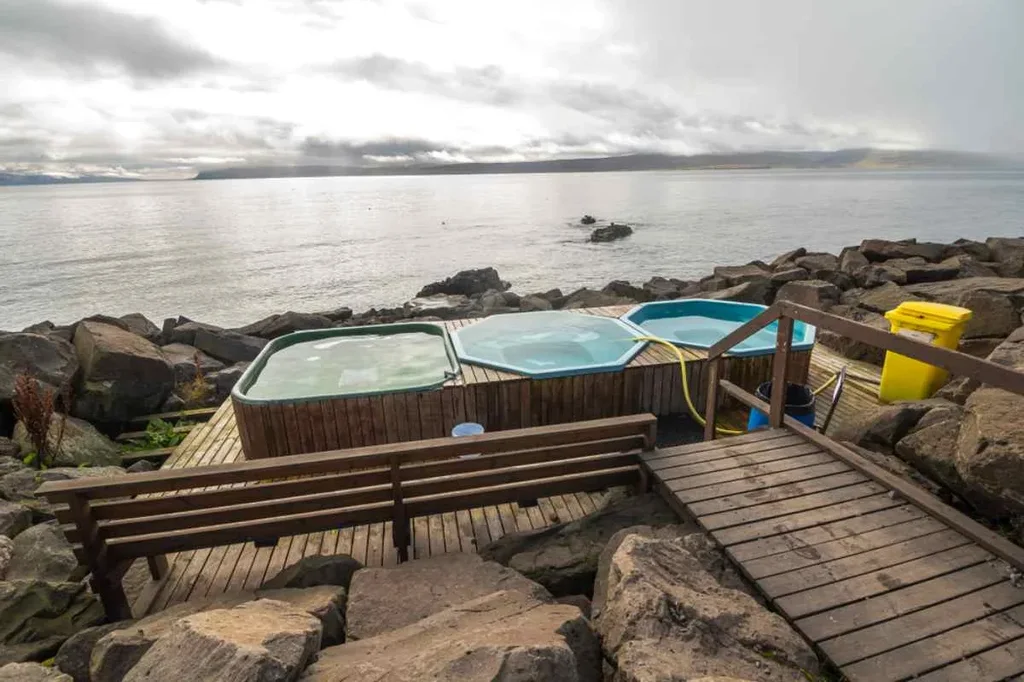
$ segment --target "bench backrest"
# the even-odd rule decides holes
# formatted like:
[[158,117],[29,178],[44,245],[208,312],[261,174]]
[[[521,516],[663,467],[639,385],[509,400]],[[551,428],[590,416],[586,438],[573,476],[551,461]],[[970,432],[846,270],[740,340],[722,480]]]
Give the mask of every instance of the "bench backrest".
[[246,541],[328,530],[350,525],[394,520],[394,540],[401,556],[408,545],[408,518],[472,507],[636,483],[640,476],[638,451],[654,448],[656,421],[652,414],[505,431],[460,438],[444,438],[185,469],[170,469],[118,477],[44,483],[36,493],[59,505],[56,515],[81,562],[96,572],[135,558]]

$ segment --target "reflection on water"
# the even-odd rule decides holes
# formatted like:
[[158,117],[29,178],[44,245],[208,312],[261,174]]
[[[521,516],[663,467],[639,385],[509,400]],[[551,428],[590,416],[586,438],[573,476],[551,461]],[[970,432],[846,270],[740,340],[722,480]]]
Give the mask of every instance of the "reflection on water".
[[437,335],[420,332],[409,332],[389,335],[370,335],[348,336],[296,343],[275,352],[270,356],[246,395],[255,399],[283,399],[402,390],[406,390],[443,381],[447,372],[451,370],[443,338]]

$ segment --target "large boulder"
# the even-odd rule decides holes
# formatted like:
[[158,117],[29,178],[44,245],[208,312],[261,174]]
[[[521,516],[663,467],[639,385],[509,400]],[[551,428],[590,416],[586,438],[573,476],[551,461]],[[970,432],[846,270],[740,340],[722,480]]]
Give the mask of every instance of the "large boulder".
[[840,301],[846,305],[854,305],[870,311],[883,314],[894,309],[904,302],[922,300],[907,288],[901,287],[891,282],[884,282],[874,288],[865,290],[855,289],[845,292]]
[[179,343],[194,346],[196,333],[202,330],[212,333],[217,333],[224,330],[214,325],[188,320],[185,318],[170,318],[164,322],[164,331],[161,338],[164,343]]
[[963,495],[966,487],[956,468],[957,442],[964,410],[959,405],[951,404],[935,408],[926,413],[910,431],[907,435],[896,443],[895,452],[903,460],[925,475],[959,495]]
[[340,554],[336,555],[319,555],[306,557],[293,564],[288,566],[262,584],[262,589],[291,588],[304,588],[325,585],[339,586],[348,589],[354,573],[362,568],[362,563],[348,555]]
[[928,412],[936,408],[951,409],[956,406],[939,398],[919,401],[899,401],[889,405],[879,406],[875,410],[863,413],[853,420],[846,422],[832,432],[835,440],[849,441],[869,449],[890,453],[895,451],[896,444],[908,434]]
[[821,280],[791,281],[781,287],[776,296],[776,300],[783,300],[821,310],[827,310],[839,303],[841,292],[835,285]]
[[887,264],[872,264],[864,266],[852,273],[855,282],[857,286],[865,289],[871,289],[882,285],[889,282],[899,285],[903,285],[907,283],[907,273],[903,270]]
[[15,378],[22,373],[27,373],[47,388],[56,392],[66,385],[71,384],[79,368],[78,358],[71,344],[59,338],[31,333],[9,333],[0,335],[0,404],[9,403],[14,394]]
[[475,554],[450,553],[404,563],[394,567],[360,569],[353,575],[346,610],[346,640],[364,639],[397,629],[456,605],[501,590],[519,591],[538,601],[549,601],[550,595],[542,586],[495,562],[485,561]]
[[31,525],[32,518],[32,514],[29,508],[23,505],[5,500],[0,499],[0,536],[5,536],[12,539]]
[[417,293],[417,297],[427,297],[440,294],[447,295],[460,295],[470,297],[484,293],[489,290],[506,290],[510,288],[509,284],[501,280],[497,271],[492,266],[487,268],[464,270],[449,278],[426,285]]
[[772,270],[766,265],[760,262],[753,262],[748,264],[739,266],[725,266],[715,267],[713,271],[715,276],[725,281],[727,286],[733,286],[751,281],[757,281],[770,278],[773,274]]
[[171,343],[161,347],[162,352],[172,366],[176,384],[181,385],[191,381],[196,377],[197,373],[201,372],[204,376],[225,368],[225,364],[213,358],[191,345],[180,343]]
[[404,310],[408,316],[418,318],[427,317],[445,319],[456,319],[468,317],[472,308],[472,302],[468,297],[461,295],[454,295],[436,294],[430,296],[414,298],[404,304]]
[[895,259],[887,261],[884,267],[898,269],[904,273],[906,283],[910,284],[941,281],[957,278],[960,273],[960,263],[946,265],[939,263],[931,263],[920,257],[913,257],[905,259]]
[[250,336],[227,330],[213,330],[201,328],[196,330],[192,345],[216,359],[228,364],[253,361],[268,341],[264,339]]
[[321,627],[317,619],[284,603],[270,600],[260,600],[229,608],[202,612],[181,619],[143,655],[124,678],[124,682],[177,682],[182,679],[201,680],[219,680],[225,682],[270,682],[295,680],[320,647]]
[[806,255],[796,258],[795,263],[798,266],[808,271],[813,279],[823,279],[827,273],[838,271],[840,267],[840,262],[838,257],[832,254],[826,253],[807,253]]
[[688,293],[683,297],[697,297],[714,300],[721,300],[754,303],[762,305],[769,305],[774,287],[769,279],[750,281],[734,286],[705,293],[694,292]]
[[907,292],[922,299],[971,309],[974,314],[965,331],[967,337],[981,337],[1004,336],[1020,325],[1020,312],[1024,306],[1024,279],[1010,279],[986,277],[970,278],[912,285],[905,287]]
[[0,667],[0,682],[79,682],[66,674],[38,663],[29,662],[9,663]]
[[74,343],[82,369],[82,378],[75,395],[74,415],[95,422],[125,422],[135,416],[153,412],[159,408],[174,388],[174,373],[170,364],[154,344],[139,336],[112,325],[84,320],[75,331]]
[[678,298],[694,288],[694,283],[673,278],[667,278],[655,276],[643,284],[643,289],[648,292],[652,300],[669,300]]
[[948,255],[966,255],[982,262],[993,260],[991,249],[984,243],[967,239],[961,238],[956,240],[952,243],[947,251]]
[[[863,361],[881,365],[886,352],[873,345],[861,342],[839,333],[823,328],[818,328],[816,334],[816,341],[850,359]],[[846,305],[838,305],[832,307],[829,312],[873,327],[880,330],[889,331],[890,326],[888,321],[880,314],[870,311]]]
[[543,297],[535,295],[529,295],[521,298],[520,305],[521,312],[528,312],[552,310],[553,308],[552,303]]
[[582,594],[592,594],[600,554],[608,540],[617,532],[625,528],[643,524],[653,526],[673,525],[679,522],[678,517],[658,495],[648,494],[613,501],[609,505],[578,520],[551,526],[543,529],[508,534],[478,550],[483,558],[509,567],[542,585],[555,596]]
[[495,592],[455,606],[401,628],[371,638],[324,649],[316,662],[307,669],[301,679],[307,682],[362,682],[366,680],[458,682],[595,682],[601,678],[601,656],[598,642],[578,606],[542,603],[519,590]]
[[957,277],[961,278],[980,277],[994,277],[999,275],[993,264],[984,264],[973,257],[965,254],[958,255],[954,255],[940,262],[940,265],[958,270]]
[[296,331],[322,329],[333,326],[333,321],[329,318],[319,314],[301,313],[289,311],[279,315],[275,314],[251,324],[235,329],[240,334],[267,339],[273,339]]
[[848,247],[843,249],[839,257],[839,269],[846,274],[853,275],[862,268],[869,264],[868,260],[856,247]]
[[586,288],[582,288],[573,292],[566,296],[560,307],[564,309],[586,308],[622,305],[631,305],[635,303],[633,300],[616,295]]
[[301,589],[297,588],[263,589],[256,592],[257,598],[281,602],[315,617],[321,623],[321,646],[331,646],[344,643],[345,636],[346,588],[333,585],[324,585]]
[[43,523],[26,529],[15,537],[13,545],[14,551],[6,573],[6,580],[36,580],[57,583],[71,580],[79,566],[72,547],[55,523]]
[[615,296],[637,302],[648,302],[654,300],[654,296],[651,291],[645,288],[635,286],[624,280],[614,280],[602,288],[602,292]]
[[74,634],[61,645],[54,658],[54,667],[63,673],[70,676],[74,682],[91,682],[89,667],[92,651],[98,641],[107,634],[130,625],[130,621],[119,621],[87,628]]
[[1024,424],[1020,417],[1024,412],[1024,397],[996,388],[982,387],[972,393],[965,403],[966,410],[957,441],[956,468],[971,492],[971,502],[984,513],[999,516],[1024,513]]
[[806,255],[808,253],[805,247],[799,247],[799,248],[780,254],[768,264],[771,269],[776,271],[789,269],[795,266],[796,259]]
[[[101,433],[86,420],[55,414],[50,423],[48,434],[48,442],[57,449],[52,455],[52,466],[70,467],[81,466],[118,466],[121,461],[120,449],[115,443]],[[23,423],[17,422],[12,436],[24,453],[35,449]]]
[[7,474],[0,478],[0,498],[26,506],[32,511],[33,517],[36,521],[45,521],[53,518],[52,506],[43,498],[36,498],[35,491],[44,482],[93,477],[104,477],[124,475],[126,471],[119,467],[57,467],[39,471],[28,468],[23,468]]
[[140,313],[131,313],[117,318],[129,331],[150,341],[156,343],[161,335],[161,329],[154,323]]
[[775,286],[780,286],[790,282],[810,279],[811,277],[807,270],[797,267],[785,269],[774,272],[768,280]]
[[8,580],[0,582],[0,658],[4,657],[4,647],[46,642],[46,648],[52,648],[51,656],[64,640],[81,630],[101,623],[104,618],[104,612],[99,602],[82,583],[51,583],[40,581]]
[[818,661],[807,644],[777,614],[771,613],[747,593],[722,586],[685,547],[681,539],[665,540],[632,535],[625,537],[608,562],[607,575],[600,580],[605,590],[602,609],[595,622],[606,660],[614,665],[614,682],[654,682],[662,680],[689,680],[717,676],[759,680],[802,682],[817,673]]
[[923,242],[919,243],[914,239],[898,241],[892,241],[880,239],[867,239],[862,241],[859,251],[869,260],[875,262],[916,257],[921,257],[928,261],[935,262],[942,260],[950,248],[943,244]]
[[1024,277],[1024,238],[988,238],[985,243],[989,250],[991,259],[999,264],[999,273],[1006,277]]

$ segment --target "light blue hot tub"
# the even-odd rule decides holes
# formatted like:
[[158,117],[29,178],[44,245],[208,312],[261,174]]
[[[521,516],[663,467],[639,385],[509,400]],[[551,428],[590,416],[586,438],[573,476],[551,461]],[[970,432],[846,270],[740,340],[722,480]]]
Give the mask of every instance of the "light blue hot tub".
[[[645,334],[662,338],[680,346],[703,349],[707,349],[736,329],[765,310],[766,306],[756,304],[700,299],[684,299],[642,304],[628,312],[622,319],[642,330]],[[776,347],[777,322],[773,322],[733,348],[728,353],[733,356],[745,357],[772,354]],[[815,328],[802,322],[795,321],[792,350],[804,351],[813,349],[815,337]]]
[[451,338],[460,361],[521,374],[540,379],[619,370],[624,368],[646,344],[635,340],[639,333],[635,328],[614,317],[605,317],[570,311],[538,311],[488,317],[454,331]]

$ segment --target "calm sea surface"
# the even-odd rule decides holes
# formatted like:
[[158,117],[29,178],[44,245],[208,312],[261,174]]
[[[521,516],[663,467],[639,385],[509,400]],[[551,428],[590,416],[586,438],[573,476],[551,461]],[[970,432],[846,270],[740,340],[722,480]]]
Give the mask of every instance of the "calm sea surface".
[[[157,321],[176,314],[223,325],[244,324],[276,311],[396,305],[414,296],[422,285],[465,268],[492,265],[522,293],[554,287],[600,286],[617,277],[641,282],[655,275],[694,278],[708,274],[713,266],[767,258],[796,246],[833,251],[867,237],[911,238],[946,241],[959,237],[1012,236],[1024,234],[1024,172],[732,171],[239,180],[0,188],[0,329],[13,330],[44,319],[65,324],[92,313],[123,314],[139,310]],[[634,225],[634,236],[614,244],[587,244],[588,230],[577,223],[583,213]]]

